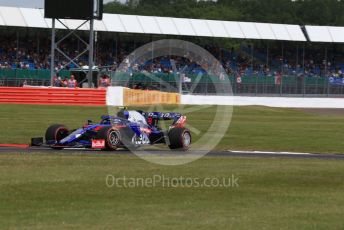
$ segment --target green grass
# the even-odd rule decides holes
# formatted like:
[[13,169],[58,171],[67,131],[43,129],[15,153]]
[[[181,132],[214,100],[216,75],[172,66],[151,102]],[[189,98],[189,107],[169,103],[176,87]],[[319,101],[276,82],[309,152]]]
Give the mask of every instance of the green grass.
[[[260,106],[250,106],[248,107],[235,107],[233,113],[233,118],[229,129],[224,137],[217,146],[217,149],[222,150],[234,149],[237,150],[258,150],[312,152],[317,153],[343,153],[344,149],[344,116],[324,116],[308,114],[299,110],[292,109],[259,107]],[[101,114],[107,114],[107,108],[101,107],[46,106],[23,105],[0,105],[0,119],[2,132],[0,132],[0,143],[29,143],[30,137],[43,136],[46,129],[51,123],[62,123],[72,128],[80,127],[88,119],[98,121]],[[207,130],[215,113],[215,108],[203,107],[200,111],[187,114],[188,118],[188,122],[202,133]],[[194,142],[200,137],[195,134],[193,134]],[[217,130],[213,130],[209,135],[216,134]],[[164,108],[168,110],[173,108]]]
[[[79,229],[344,229],[344,200],[343,191],[344,161],[307,159],[243,158],[220,158],[206,157],[187,165],[172,167],[166,167],[148,163],[134,156],[118,155],[92,155],[77,153],[65,155],[54,153],[50,154],[0,154],[0,225],[2,229],[64,229],[68,228]],[[167,177],[210,178],[237,177],[239,187],[187,188],[180,187],[168,188],[158,184],[154,187],[121,188],[117,187],[108,188],[104,180],[108,174],[118,177],[133,177],[150,178],[157,174]]]
[[[30,153],[0,153],[0,229],[7,229],[344,229],[344,199],[344,164],[342,160],[274,158],[205,157],[189,164],[180,166],[162,166],[149,163],[133,155],[99,154],[91,154],[83,152],[73,152],[66,154],[51,152],[50,154]],[[260,107],[235,107],[230,128],[217,147],[222,150],[229,149],[299,151],[331,153],[342,153],[344,148],[343,140],[344,116],[323,116],[308,114],[298,110]],[[0,105],[0,120],[1,124],[0,143],[28,143],[30,137],[43,136],[47,126],[53,123],[62,123],[72,128],[80,127],[87,119],[98,120],[100,115],[107,113],[107,109],[100,107],[29,106],[23,105]],[[197,178],[201,181],[206,178],[238,178],[238,187],[164,187],[160,182],[153,187],[138,187],[132,188],[106,187],[106,175],[112,175],[117,178],[152,178],[156,175],[172,178],[178,178],[177,183],[186,183],[186,178]],[[196,113],[187,114],[190,125],[203,132],[210,126],[210,121],[214,114],[214,108],[203,107]],[[217,130],[211,130],[210,134],[215,135]],[[194,133],[195,143],[199,137]]]

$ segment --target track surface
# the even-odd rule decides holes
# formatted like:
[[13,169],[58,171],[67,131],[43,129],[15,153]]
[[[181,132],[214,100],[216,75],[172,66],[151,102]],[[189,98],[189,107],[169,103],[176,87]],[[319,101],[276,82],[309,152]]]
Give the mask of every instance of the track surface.
[[[344,154],[324,154],[290,153],[283,153],[263,152],[259,152],[251,151],[253,152],[245,151],[212,151],[206,154],[206,156],[211,157],[277,157],[300,158],[307,158],[330,159],[339,159],[344,160]],[[68,154],[81,153],[86,155],[89,154],[110,154],[114,155],[119,154],[124,154],[129,155],[134,154],[129,151],[125,150],[119,150],[111,152],[107,152],[103,151],[87,149],[75,149],[55,150],[45,147],[31,147],[26,149],[18,148],[4,147],[0,147],[0,154],[5,153],[46,153],[57,154],[55,153]],[[148,153],[159,155],[165,155],[173,153],[178,154],[182,153],[167,151],[169,150],[163,151],[153,150]],[[193,151],[189,151],[188,154],[193,154],[198,155],[202,152]],[[183,151],[182,154],[186,154]]]

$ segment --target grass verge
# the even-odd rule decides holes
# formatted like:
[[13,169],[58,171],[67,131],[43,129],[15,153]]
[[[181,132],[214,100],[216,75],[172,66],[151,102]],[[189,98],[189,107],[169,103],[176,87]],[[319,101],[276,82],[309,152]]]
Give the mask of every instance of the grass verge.
[[[344,115],[325,116],[307,113],[299,110],[280,108],[271,108],[255,106],[249,106],[247,107],[234,107],[232,121],[229,128],[220,142],[217,146],[217,150],[226,150],[230,149],[241,150],[287,151],[322,153],[343,153],[344,145],[344,137],[343,133],[344,127]],[[0,120],[2,128],[2,132],[0,132],[0,143],[28,143],[31,137],[44,136],[45,131],[48,126],[54,123],[61,123],[73,128],[81,127],[88,118],[98,122],[101,114],[107,114],[107,107],[88,107],[54,106],[14,105],[0,105]],[[200,107],[199,110],[186,114],[188,117],[188,122],[202,134],[207,130],[215,115],[215,107]],[[193,137],[195,142],[200,137],[194,133]],[[165,110],[175,109],[171,107]],[[216,130],[212,133],[216,134]]]
[[[0,154],[0,228],[25,229],[150,229],[343,229],[344,201],[343,192],[344,165],[342,161],[309,159],[237,158],[206,157],[185,166],[169,167],[154,165],[133,156],[125,155],[91,155],[75,153],[71,155],[53,154]],[[238,186],[230,187],[164,187],[160,182],[152,187],[139,186],[130,188],[106,187],[106,175],[112,175],[117,178],[153,178],[156,174],[167,178],[178,178],[176,184],[188,183],[186,178],[227,178],[236,177]]]

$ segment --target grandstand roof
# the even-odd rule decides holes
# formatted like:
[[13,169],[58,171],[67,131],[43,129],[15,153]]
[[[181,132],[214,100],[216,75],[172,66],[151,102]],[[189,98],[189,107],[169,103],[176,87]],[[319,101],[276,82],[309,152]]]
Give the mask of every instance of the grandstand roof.
[[[277,24],[266,23],[244,22],[229,21],[209,20],[181,18],[130,15],[114,14],[104,14],[102,21],[95,21],[95,31],[117,32],[155,34],[193,36],[216,37],[230,38],[253,39],[283,40],[290,41],[307,41],[299,25]],[[44,10],[40,9],[9,7],[0,7],[0,26],[28,27],[35,28],[51,28],[51,19],[44,18]],[[316,42],[344,42],[344,27],[306,26],[306,30],[311,41]],[[83,21],[77,20],[67,20],[61,19],[63,23],[74,30]],[[55,26],[59,29],[66,29],[61,23],[57,22]],[[89,30],[89,23],[87,23],[79,29],[84,30]]]
[[309,37],[309,39],[313,42],[326,42],[343,43],[344,41],[344,27],[340,27],[322,26],[306,26],[307,33]]

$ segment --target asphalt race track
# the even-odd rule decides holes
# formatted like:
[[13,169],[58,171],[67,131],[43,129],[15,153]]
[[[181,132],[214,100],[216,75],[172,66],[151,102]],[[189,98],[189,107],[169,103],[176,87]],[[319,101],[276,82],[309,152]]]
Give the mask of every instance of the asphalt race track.
[[[335,159],[344,160],[344,154],[321,154],[299,153],[275,152],[242,151],[212,151],[206,154],[207,157],[260,157],[286,158],[306,158],[329,159]],[[119,150],[110,152],[106,151],[95,150],[89,149],[74,149],[54,150],[50,148],[46,147],[34,147],[24,148],[4,147],[0,147],[0,154],[7,153],[36,153],[57,154],[55,153],[64,154],[75,154],[75,153],[88,155],[89,154],[107,154],[111,155],[124,154],[128,155],[129,154],[134,154],[127,150]],[[162,155],[161,156],[173,153],[178,154],[185,154],[185,152],[174,152],[166,150],[167,151],[161,151],[154,150],[148,152],[152,154]],[[194,151],[188,151],[187,154],[195,154],[199,156],[200,152]]]

